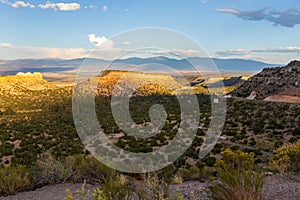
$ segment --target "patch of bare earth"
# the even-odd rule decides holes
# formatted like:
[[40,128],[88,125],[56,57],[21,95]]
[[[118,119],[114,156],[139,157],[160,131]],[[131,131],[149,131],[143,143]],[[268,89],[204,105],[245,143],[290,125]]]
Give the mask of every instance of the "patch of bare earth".
[[277,95],[270,96],[263,100],[267,101],[280,102],[295,103],[300,103],[300,96],[282,95],[284,94],[275,94]]
[[[263,191],[265,195],[265,200],[300,200],[300,173],[290,175],[281,175],[277,174],[266,177]],[[0,200],[38,200],[39,198],[42,200],[63,200],[65,196],[65,191],[68,187],[73,194],[75,194],[77,190],[81,189],[81,184],[76,184],[64,183],[60,184],[42,187],[34,191],[25,192],[21,192],[11,196],[4,197],[0,197]],[[199,197],[205,200],[210,200],[209,195],[208,186],[213,183],[203,183],[196,181],[189,181],[181,184],[175,185],[171,185],[169,189],[169,195],[175,194],[177,189],[179,189],[184,197],[188,199],[191,195],[191,190],[194,197]],[[94,185],[86,184],[85,188],[88,190],[93,191],[93,189],[99,187]]]

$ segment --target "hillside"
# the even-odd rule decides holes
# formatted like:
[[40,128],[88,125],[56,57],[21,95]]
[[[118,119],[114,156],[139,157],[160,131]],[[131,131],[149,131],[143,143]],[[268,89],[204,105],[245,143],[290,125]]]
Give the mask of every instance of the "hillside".
[[55,85],[52,84],[43,79],[42,74],[37,72],[31,73],[30,72],[26,73],[19,72],[14,76],[6,76],[0,77],[0,83],[2,92],[3,91],[17,92],[21,92],[25,90],[29,90],[33,91],[49,89],[54,89]]
[[[18,76],[2,77],[3,91],[0,94],[0,168],[5,169],[21,164],[34,173],[33,186],[30,190],[45,184],[54,184],[47,179],[37,174],[36,165],[44,156],[49,159],[49,151],[59,162],[67,161],[58,166],[56,160],[48,160],[45,170],[48,174],[49,169],[60,169],[73,170],[70,177],[68,172],[62,179],[78,181],[98,177],[93,172],[98,173],[96,163],[88,157],[89,152],[82,143],[78,135],[73,121],[72,104],[72,87],[56,87],[53,83],[43,80],[40,74],[20,74]],[[204,158],[199,158],[198,153],[204,140],[211,121],[211,103],[209,95],[197,95],[200,110],[199,126],[197,133],[190,147],[172,166],[164,171],[168,170],[167,176],[173,178],[178,168],[178,175],[183,181],[192,180],[199,180],[208,181],[216,178],[214,165],[220,157],[222,152],[229,148],[235,151],[252,152],[256,163],[260,167],[267,167],[270,159],[273,154],[273,150],[284,144],[299,140],[300,136],[299,120],[300,114],[300,104],[291,104],[260,101],[250,101],[238,98],[227,99],[227,114],[222,136],[211,152]],[[128,134],[115,123],[110,96],[100,95],[95,97],[95,110],[100,125],[106,135],[116,146],[130,152],[139,152],[146,153],[153,152],[162,147],[170,144],[179,131],[182,113],[177,97],[163,94],[159,95],[150,92],[156,91],[147,87],[146,92],[152,95],[137,95],[130,98],[130,115],[135,124],[143,127],[152,122],[148,112],[152,106],[158,104],[164,106],[167,116],[161,131],[151,138],[138,138]],[[115,84],[122,77],[126,83],[133,84],[142,80],[154,84],[163,83],[171,85],[174,80],[170,75],[147,74],[136,72],[127,73],[123,71],[105,71],[99,76],[89,81],[97,81],[99,92]],[[77,173],[77,168],[71,168],[73,164],[79,168],[88,171]],[[19,194],[25,199],[34,199],[23,194]],[[297,189],[297,184],[288,187]],[[77,178],[79,174],[83,174],[84,178]],[[41,193],[43,200],[48,198]],[[85,107],[81,107],[82,112],[85,113]],[[298,194],[296,189],[292,193]],[[14,199],[10,195],[7,199]],[[212,79],[212,83],[216,81]]]
[[172,94],[171,89],[178,89],[184,87],[175,80],[172,76],[164,74],[156,74],[137,72],[130,72],[110,70],[111,71],[105,71],[98,77],[91,79],[90,81],[98,81],[97,95],[103,95],[110,96],[113,90],[117,91],[118,95],[121,95],[128,91],[135,87],[137,90],[134,95],[141,96],[156,94]]
[[237,89],[231,93],[232,96],[249,98],[250,99],[255,99],[272,101],[295,102],[300,102],[300,61],[291,61],[288,65],[283,67],[267,68],[261,72],[254,76],[249,79]]
[[70,94],[70,88],[59,88],[54,84],[43,79],[42,74],[37,72],[31,73],[24,73],[20,72],[13,76],[0,76],[0,110],[4,110],[9,107],[15,110],[34,110],[41,107],[41,106],[50,102],[57,101],[63,96]]

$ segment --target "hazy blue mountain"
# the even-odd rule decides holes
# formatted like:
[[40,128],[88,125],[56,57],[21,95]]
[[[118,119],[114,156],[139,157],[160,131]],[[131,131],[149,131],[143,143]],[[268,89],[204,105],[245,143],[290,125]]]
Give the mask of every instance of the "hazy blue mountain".
[[[153,63],[161,65],[166,65],[173,68],[177,70],[192,70],[194,69],[191,63],[195,65],[210,66],[211,60],[210,58],[206,58],[194,57],[179,60],[171,58],[164,57],[160,57],[142,58],[132,57],[134,58],[121,59],[113,61],[114,62],[108,60],[89,58],[80,58],[68,60],[60,59],[25,59],[11,60],[7,61],[3,60],[0,64],[0,74],[13,74],[19,72],[32,72],[36,71],[45,72],[60,72],[72,70],[79,68],[82,64],[94,66],[105,66],[111,63],[121,69],[127,70],[134,66]],[[260,71],[264,68],[269,67],[278,66],[281,64],[271,64],[253,60],[235,59],[224,59],[212,58],[212,59],[220,71]]]
[[219,69],[219,70],[224,71],[259,71],[267,67],[279,66],[281,64],[271,64],[253,60],[237,59],[227,59],[209,58],[191,57],[186,59],[178,60],[170,58],[162,57],[154,57],[150,58],[131,58],[120,60],[118,60],[115,62],[122,63],[138,65],[150,63],[154,63],[171,66],[176,69],[181,70],[192,70],[193,68],[192,64],[197,65],[211,66],[211,59]]

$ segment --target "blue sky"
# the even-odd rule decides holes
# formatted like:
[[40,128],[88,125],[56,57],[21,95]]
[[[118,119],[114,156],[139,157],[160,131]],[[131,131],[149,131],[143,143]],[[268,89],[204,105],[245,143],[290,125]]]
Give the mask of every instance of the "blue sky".
[[[111,41],[108,46],[110,50],[115,48],[112,37],[122,32],[137,28],[150,27],[157,27],[166,28],[181,32],[197,41],[211,57],[228,58],[240,58],[253,59],[275,63],[285,63],[295,59],[299,59],[300,47],[300,0],[294,0],[174,0],[76,0],[57,0],[53,1],[31,0],[18,1],[12,0],[0,0],[0,59],[37,58],[64,58],[68,59],[86,56],[88,51],[98,46],[103,41]],[[126,49],[130,47],[129,41],[126,47],[117,47]],[[106,58],[103,52],[102,57]]]

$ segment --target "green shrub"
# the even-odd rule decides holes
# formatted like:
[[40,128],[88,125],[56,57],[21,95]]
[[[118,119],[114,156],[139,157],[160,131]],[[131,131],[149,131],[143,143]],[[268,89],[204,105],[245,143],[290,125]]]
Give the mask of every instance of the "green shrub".
[[275,154],[273,158],[271,158],[270,163],[271,167],[273,167],[273,168],[281,173],[286,173],[290,171],[299,171],[300,169],[300,139],[299,141],[282,146],[275,150]]
[[127,200],[132,199],[133,195],[134,195],[133,190],[133,189],[125,185],[126,181],[126,180],[125,176],[121,175],[114,175],[116,176],[111,176],[103,178],[101,183],[100,181],[100,187],[101,189],[98,188],[94,189],[93,193],[91,195],[89,190],[85,191],[85,185],[86,181],[84,181],[84,182],[81,189],[80,190],[76,190],[76,196],[71,193],[69,189],[66,189],[66,196],[63,200],[78,200],[91,199],[88,197],[92,196],[92,200]]
[[48,152],[47,152],[38,156],[38,158],[34,167],[35,172],[34,177],[34,184],[41,185],[39,184],[59,183],[63,182],[69,179],[70,179],[73,174],[73,169],[67,166],[66,165],[63,161],[55,158]]
[[20,165],[15,165],[17,166],[9,166],[1,168],[0,169],[0,195],[11,195],[17,192],[25,189],[30,186],[31,182],[31,174],[28,169],[24,166]]
[[168,198],[168,196],[169,184],[163,179],[159,179],[159,177],[157,173],[148,173],[144,174],[144,181],[147,189],[148,189],[147,193],[148,191],[147,197],[149,197],[144,199],[152,199],[163,200]]
[[189,169],[185,168],[179,168],[177,172],[177,176],[181,177],[184,181],[197,180],[199,179],[200,175],[200,171],[198,167],[194,166]]
[[172,180],[171,183],[174,184],[182,184],[183,182],[183,178],[181,176],[177,175],[175,175]]
[[60,159],[56,158],[48,152],[38,155],[38,158],[34,166],[34,170],[37,172],[34,175],[34,184],[38,185],[42,185],[52,183],[57,183],[64,182],[68,180],[71,180],[75,182],[81,182],[85,180],[96,182],[105,178],[109,176],[116,175],[116,171],[106,166],[93,157],[89,155],[86,156],[80,155],[69,156],[65,158]]
[[215,165],[216,158],[214,157],[207,156],[201,159],[201,161],[205,163],[207,166],[212,167],[213,167],[214,163]]
[[249,200],[259,200],[263,199],[262,189],[263,185],[264,175],[260,171],[256,169],[255,165],[254,154],[252,153],[245,153],[241,151],[234,152],[230,149],[226,149],[221,153],[222,157],[222,160],[217,160],[215,166],[217,169],[217,175],[220,181],[221,182],[210,187],[211,195],[212,199],[219,200],[229,200],[227,199],[236,200],[246,199]]
[[93,179],[93,180],[97,181],[101,180],[101,179],[109,176],[116,175],[116,174],[115,170],[108,167],[97,160],[97,159],[90,155],[85,156],[81,155],[75,155],[73,156],[68,156],[65,161],[65,165],[73,170],[73,173],[72,178],[74,182]]
[[103,182],[100,182],[101,193],[96,196],[102,197],[105,200],[128,200],[133,198],[134,192],[133,188],[130,188],[132,187],[126,185],[126,180],[125,176],[121,175],[114,175],[116,176],[112,176],[104,177],[102,181]]

